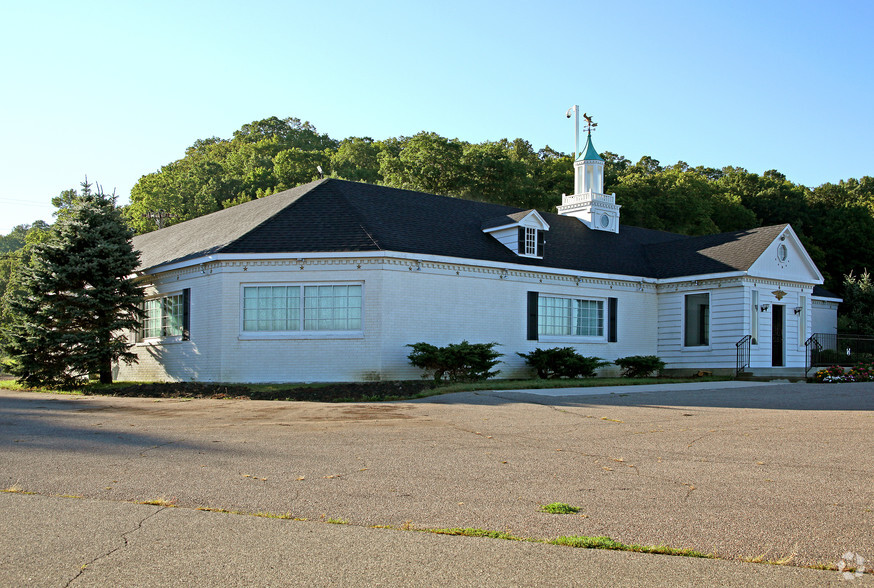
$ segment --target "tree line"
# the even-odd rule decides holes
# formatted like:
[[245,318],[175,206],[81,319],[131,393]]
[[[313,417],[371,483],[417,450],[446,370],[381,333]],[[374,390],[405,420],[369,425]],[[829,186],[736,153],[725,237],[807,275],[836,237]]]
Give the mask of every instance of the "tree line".
[[[131,191],[130,204],[120,210],[127,224],[137,235],[159,228],[155,213],[162,210],[166,226],[272,194],[317,179],[320,175],[553,212],[563,193],[573,190],[573,156],[546,146],[538,150],[522,138],[475,143],[443,137],[433,131],[379,140],[366,137],[332,138],[300,119],[271,117],[244,125],[228,139],[213,137],[194,141],[182,158],[140,178]],[[609,151],[601,153],[605,161],[605,192],[615,192],[622,207],[622,223],[694,236],[790,222],[826,279],[825,287],[843,294],[845,275],[861,275],[874,257],[874,178],[849,179],[810,188],[794,183],[774,169],[757,175],[739,167],[692,167],[682,161],[667,166],[646,155],[636,163]],[[0,239],[0,296],[26,250],[27,242],[41,239],[51,227],[40,220],[32,225],[21,225]],[[61,211],[76,198],[76,190],[66,190],[52,200]]]

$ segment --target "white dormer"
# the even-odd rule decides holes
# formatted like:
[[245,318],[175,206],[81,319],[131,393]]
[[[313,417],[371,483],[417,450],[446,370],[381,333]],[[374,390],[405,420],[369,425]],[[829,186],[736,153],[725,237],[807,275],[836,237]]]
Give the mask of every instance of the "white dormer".
[[543,218],[537,211],[532,209],[498,217],[485,221],[482,226],[483,232],[491,235],[509,249],[521,257],[538,258],[543,258],[545,247],[545,233],[549,230],[549,226]]
[[574,194],[570,195],[562,194],[562,204],[557,209],[559,214],[578,218],[591,229],[619,233],[619,211],[621,207],[615,203],[615,193],[610,195],[604,194],[604,161],[598,154],[591,141],[591,130],[589,130],[585,147],[574,163]]

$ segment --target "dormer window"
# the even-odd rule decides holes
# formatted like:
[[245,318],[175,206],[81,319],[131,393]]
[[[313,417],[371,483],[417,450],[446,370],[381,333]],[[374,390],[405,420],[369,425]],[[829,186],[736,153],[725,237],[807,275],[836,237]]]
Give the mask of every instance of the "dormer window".
[[519,244],[518,253],[521,255],[539,257],[543,257],[544,241],[544,236],[543,231],[533,227],[518,227],[519,237]]
[[545,247],[545,235],[550,227],[535,209],[512,213],[504,216],[488,219],[481,224],[483,232],[492,236],[503,245],[520,257],[543,258]]

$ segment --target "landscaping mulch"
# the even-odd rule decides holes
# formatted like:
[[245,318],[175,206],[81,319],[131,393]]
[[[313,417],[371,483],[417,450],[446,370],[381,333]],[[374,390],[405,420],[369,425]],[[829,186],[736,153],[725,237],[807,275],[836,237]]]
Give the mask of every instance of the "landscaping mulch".
[[98,394],[127,397],[238,399],[311,401],[323,402],[364,401],[394,400],[415,397],[432,388],[432,382],[421,380],[411,381],[390,381],[351,383],[333,383],[304,386],[272,387],[265,389],[261,386],[251,387],[245,385],[211,384],[188,382],[158,383],[126,385],[100,390]]

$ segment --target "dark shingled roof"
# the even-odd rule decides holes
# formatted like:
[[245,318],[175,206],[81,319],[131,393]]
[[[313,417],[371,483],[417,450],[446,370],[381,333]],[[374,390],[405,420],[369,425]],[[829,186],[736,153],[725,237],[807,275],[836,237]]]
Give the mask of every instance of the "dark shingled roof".
[[390,251],[442,256],[590,272],[657,278],[746,270],[787,225],[699,237],[693,237],[623,225],[618,234],[590,229],[577,218],[539,212],[548,224],[544,259],[520,257],[482,230],[501,219],[516,222],[531,211],[511,207],[334,179],[324,179],[136,237],[133,246],[142,252],[141,269],[145,269],[220,253],[281,253]]
[[826,298],[830,298],[838,300],[842,300],[838,295],[823,287],[819,285],[814,285],[812,292],[812,295],[816,297]]

